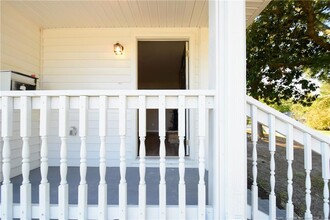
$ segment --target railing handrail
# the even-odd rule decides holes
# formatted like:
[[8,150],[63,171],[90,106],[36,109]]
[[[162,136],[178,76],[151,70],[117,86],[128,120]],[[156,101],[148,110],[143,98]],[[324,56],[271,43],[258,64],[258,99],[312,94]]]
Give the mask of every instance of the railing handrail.
[[25,91],[2,91],[0,96],[12,97],[23,96],[98,96],[102,95],[107,96],[118,96],[122,95],[131,96],[158,96],[162,95],[171,96],[176,96],[183,95],[187,96],[191,95],[196,96],[202,95],[209,96],[214,96],[216,92],[213,90],[29,90]]
[[288,123],[292,125],[297,129],[305,133],[308,133],[316,139],[323,142],[330,144],[330,137],[328,137],[319,132],[318,132],[307,126],[284,114],[265,104],[260,102],[257,100],[249,96],[246,96],[246,99],[247,103],[255,106],[259,109],[265,112],[265,113],[273,115],[280,120],[286,123]]
[[14,104],[13,109],[20,109],[20,99],[23,97],[27,97],[31,98],[32,105],[32,109],[41,109],[40,103],[42,97],[49,97],[51,105],[50,106],[51,109],[59,109],[60,97],[67,97],[70,102],[69,109],[80,109],[79,101],[81,97],[89,97],[88,109],[98,109],[101,97],[107,97],[108,103],[106,108],[113,109],[118,109],[120,106],[120,98],[124,96],[127,101],[127,109],[139,109],[139,99],[145,96],[146,102],[146,109],[153,109],[159,107],[159,98],[165,97],[166,101],[165,109],[172,109],[179,108],[179,102],[180,98],[185,97],[185,109],[198,109],[198,98],[202,97],[206,97],[206,109],[214,109],[214,97],[215,92],[211,90],[35,90],[33,91],[6,91],[0,94],[0,110],[2,107],[1,103],[4,98],[8,98],[13,99]]

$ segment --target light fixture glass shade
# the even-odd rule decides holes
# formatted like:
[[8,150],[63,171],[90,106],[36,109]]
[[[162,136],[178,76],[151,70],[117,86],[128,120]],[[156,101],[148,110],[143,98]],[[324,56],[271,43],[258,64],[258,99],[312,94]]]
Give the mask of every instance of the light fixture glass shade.
[[114,43],[114,53],[117,55],[122,55],[123,53],[124,48],[118,41],[115,45]]

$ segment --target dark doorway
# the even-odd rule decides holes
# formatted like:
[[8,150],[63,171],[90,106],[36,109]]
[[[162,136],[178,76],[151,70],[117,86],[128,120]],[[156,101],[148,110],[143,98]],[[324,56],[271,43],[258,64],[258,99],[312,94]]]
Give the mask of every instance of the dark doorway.
[[[188,42],[184,41],[138,41],[138,89],[187,89],[188,65]],[[166,109],[166,138],[165,142],[166,150],[166,156],[178,156],[179,139],[178,138],[178,113],[177,109]],[[160,144],[158,132],[158,109],[147,109],[147,133],[145,145],[146,145],[146,156],[159,156],[159,144]]]

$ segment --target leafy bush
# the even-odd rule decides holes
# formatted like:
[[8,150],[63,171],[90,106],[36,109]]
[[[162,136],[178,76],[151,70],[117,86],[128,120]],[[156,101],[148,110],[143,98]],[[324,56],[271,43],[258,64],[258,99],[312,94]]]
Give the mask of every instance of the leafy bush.
[[330,130],[330,84],[328,83],[324,83],[321,88],[320,94],[319,98],[316,99],[311,106],[307,107],[300,104],[294,104],[290,107],[291,111],[292,112],[295,119],[305,123],[311,127],[312,127],[319,130]]
[[306,123],[310,126],[316,129],[321,130],[330,130],[330,96],[326,97],[320,98],[313,103],[306,115]]

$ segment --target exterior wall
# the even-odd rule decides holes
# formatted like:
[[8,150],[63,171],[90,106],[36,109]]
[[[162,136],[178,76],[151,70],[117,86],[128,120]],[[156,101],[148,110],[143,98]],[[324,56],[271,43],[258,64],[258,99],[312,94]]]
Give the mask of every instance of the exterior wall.
[[[131,89],[131,65],[130,42],[130,29],[124,30],[98,29],[50,29],[43,31],[43,58],[42,89],[49,90],[59,90],[120,89]],[[99,150],[98,123],[98,112],[89,112],[89,120],[87,144],[88,148],[88,165],[93,166],[98,166]],[[118,148],[119,144],[118,129],[118,112],[114,111],[109,111],[108,120],[107,157],[108,161],[114,161],[119,157]],[[50,165],[59,165],[59,151],[60,141],[58,135],[58,113],[54,111],[51,118],[51,130],[49,142],[49,153]],[[68,136],[68,152],[69,158],[68,163],[72,166],[79,166],[80,139],[77,132],[77,136]],[[78,111],[70,111],[68,126],[79,128],[79,115]],[[115,56],[113,52],[113,45],[119,40],[125,47],[125,54],[122,56]],[[131,130],[128,133],[127,139],[132,141],[132,130],[130,125],[132,121],[128,117],[128,126]],[[127,154],[133,156],[133,151]],[[126,145],[132,145],[131,141]]]
[[[123,30],[99,29],[51,29],[43,31],[43,63],[42,88],[47,90],[58,89],[131,89],[131,57],[130,50],[131,42],[129,29]],[[113,52],[113,44],[119,40],[124,47],[124,56],[116,56]]]
[[[21,72],[29,75],[32,74],[40,75],[40,30],[37,25],[27,19],[14,9],[8,5],[4,3],[1,8],[1,49],[0,70],[11,70]],[[20,115],[18,111],[14,111],[13,120],[13,135],[11,139],[11,154],[13,158],[11,165],[12,167],[11,176],[15,176],[21,172],[21,151],[22,143],[19,130],[20,124]],[[39,166],[40,142],[37,131],[39,130],[39,125],[37,121],[39,116],[38,112],[33,111],[32,116],[32,120],[36,122],[32,124],[32,136],[30,140],[31,164],[31,170]],[[0,170],[0,177],[1,175],[1,169]],[[2,145],[1,140],[0,145]]]
[[[200,29],[193,28],[183,29],[157,29],[153,28],[145,29],[136,28],[136,29],[123,28],[119,29],[49,29],[43,30],[42,37],[42,62],[41,88],[47,90],[74,89],[72,90],[97,89],[137,89],[137,67],[136,63],[137,59],[137,39],[164,40],[190,40],[190,56],[189,61],[190,79],[190,89],[203,89],[207,88],[207,79],[201,75],[207,75],[207,43],[207,34],[208,30],[206,28]],[[108,123],[107,154],[109,165],[118,165],[119,151],[118,122],[118,112],[114,111],[109,111]],[[87,139],[88,149],[88,166],[97,166],[99,161],[98,112],[89,112],[90,122],[88,131],[91,137]],[[58,119],[58,112],[53,112],[51,119],[52,133],[49,142],[50,156],[50,165],[59,165],[59,150],[60,142],[57,129]],[[136,112],[129,112],[127,123],[128,130],[127,137],[127,146],[129,150],[127,154],[128,159],[132,159],[136,158],[137,143],[137,137]],[[79,160],[80,140],[78,135],[68,137],[69,165],[74,166],[79,165]],[[70,113],[69,127],[79,127],[78,111]],[[121,56],[116,56],[113,52],[113,44],[119,41],[124,47],[124,54]],[[197,150],[191,150],[191,158],[197,158]],[[191,136],[195,136],[195,130],[191,130]],[[197,140],[192,140],[192,144],[198,144]],[[133,164],[135,160],[130,160]],[[195,120],[190,121],[194,124]],[[202,55],[199,51],[203,51]]]
[[29,75],[32,74],[39,74],[40,70],[40,30],[38,26],[24,17],[18,12],[10,6],[4,3],[1,8],[1,70],[11,70],[21,72]]

